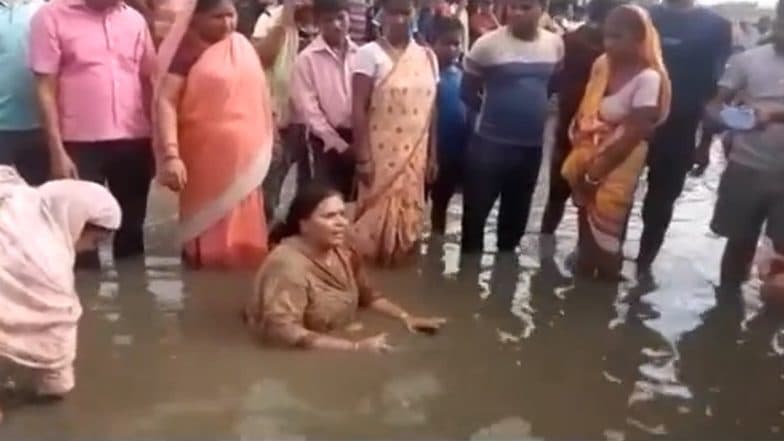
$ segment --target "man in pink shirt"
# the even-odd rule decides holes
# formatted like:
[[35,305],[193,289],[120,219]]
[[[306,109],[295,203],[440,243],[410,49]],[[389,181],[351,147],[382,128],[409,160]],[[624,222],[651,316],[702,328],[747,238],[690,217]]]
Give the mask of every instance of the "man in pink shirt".
[[309,141],[313,156],[314,177],[332,185],[347,198],[351,197],[355,167],[355,160],[351,148],[352,129],[351,125],[352,107],[350,76],[351,66],[357,47],[348,36],[351,4],[348,0],[314,0],[314,11],[321,34],[297,56],[292,85],[292,98],[297,112],[304,120],[310,134]]
[[[37,80],[38,99],[43,112],[44,126],[48,139],[52,178],[79,178],[107,185],[123,209],[122,225],[114,240],[114,254],[117,259],[144,253],[142,226],[146,215],[147,197],[153,170],[149,103],[154,65],[154,50],[147,24],[142,15],[119,0],[56,0],[41,8],[32,20],[30,39],[30,63]],[[96,256],[82,256],[82,263],[98,263]]]

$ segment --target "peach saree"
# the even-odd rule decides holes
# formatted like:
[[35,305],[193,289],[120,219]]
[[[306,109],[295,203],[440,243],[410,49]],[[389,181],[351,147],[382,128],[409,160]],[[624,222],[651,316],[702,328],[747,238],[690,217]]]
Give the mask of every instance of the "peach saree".
[[388,75],[377,82],[372,93],[369,114],[369,146],[373,171],[370,185],[359,182],[356,214],[352,236],[356,248],[364,258],[384,265],[396,263],[411,254],[420,238],[423,229],[426,204],[424,191],[431,125],[436,85],[435,75],[436,69],[434,58],[428,49],[412,42],[398,60]]
[[[187,170],[188,180],[179,198],[180,232],[185,260],[195,267],[256,268],[267,253],[267,232],[260,186],[269,168],[274,132],[269,94],[262,66],[254,48],[242,35],[236,33],[208,47],[189,70],[177,111],[179,152]],[[181,41],[193,10],[193,2],[178,12],[178,17],[161,46],[159,66],[166,72],[179,45],[172,42]]]

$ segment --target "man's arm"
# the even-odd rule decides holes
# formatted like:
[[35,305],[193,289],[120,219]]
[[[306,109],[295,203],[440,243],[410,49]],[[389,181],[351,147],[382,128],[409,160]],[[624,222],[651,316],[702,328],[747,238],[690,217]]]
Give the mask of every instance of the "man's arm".
[[30,27],[29,62],[31,70],[35,73],[37,97],[43,121],[43,126],[47,136],[52,178],[77,178],[77,170],[64,148],[60,125],[60,120],[58,102],[58,78],[61,60],[61,51],[59,37],[56,31],[56,25],[49,13],[50,3],[38,11],[31,21]]
[[296,27],[294,16],[295,6],[293,0],[286,0],[278,17],[263,15],[259,18],[251,40],[259,56],[264,67],[269,69],[274,66],[277,57],[286,41],[286,36],[289,30]]
[[481,60],[484,49],[484,40],[480,39],[475,43],[473,47],[465,58],[464,65],[464,74],[461,83],[460,95],[462,100],[470,111],[478,114],[482,100],[481,96],[484,86],[483,70]]

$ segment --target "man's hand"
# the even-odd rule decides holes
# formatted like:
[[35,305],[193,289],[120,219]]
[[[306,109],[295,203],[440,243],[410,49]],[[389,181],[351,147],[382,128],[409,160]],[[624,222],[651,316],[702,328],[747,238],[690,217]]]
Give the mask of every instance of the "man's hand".
[[50,169],[51,179],[78,179],[78,171],[74,163],[66,152],[62,148],[59,153],[52,155]]

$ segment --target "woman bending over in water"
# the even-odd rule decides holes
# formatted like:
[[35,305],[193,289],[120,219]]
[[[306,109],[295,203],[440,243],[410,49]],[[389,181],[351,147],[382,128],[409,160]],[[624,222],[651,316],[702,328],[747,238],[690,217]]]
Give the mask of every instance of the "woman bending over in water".
[[37,188],[29,187],[11,167],[0,166],[0,312],[0,363],[8,361],[29,369],[34,373],[35,391],[39,396],[62,397],[75,386],[73,362],[76,356],[77,326],[82,310],[74,285],[73,269],[76,252],[95,250],[100,242],[107,240],[120,227],[121,213],[118,203],[104,186],[84,181],[66,180],[52,181]]
[[384,334],[356,341],[328,335],[331,331],[344,329],[353,322],[358,308],[365,307],[402,321],[411,332],[434,333],[447,321],[442,318],[421,318],[413,316],[384,297],[370,286],[359,257],[346,243],[346,233],[349,226],[341,193],[335,190],[312,184],[303,188],[294,199],[285,223],[273,232],[271,241],[279,243],[260,268],[255,283],[255,291],[246,308],[246,320],[253,332],[268,342],[291,347],[383,352],[390,349]]

